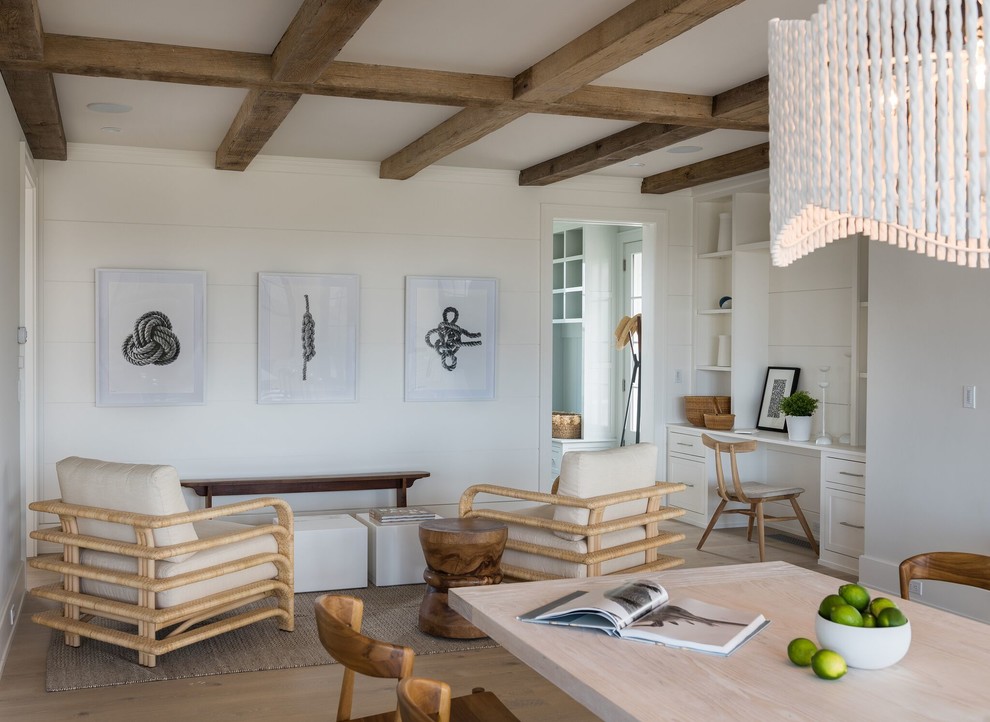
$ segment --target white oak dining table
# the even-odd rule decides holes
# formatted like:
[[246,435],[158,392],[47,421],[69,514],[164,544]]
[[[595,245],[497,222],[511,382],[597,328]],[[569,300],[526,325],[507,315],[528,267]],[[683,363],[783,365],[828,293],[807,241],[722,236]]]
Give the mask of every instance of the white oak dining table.
[[[785,654],[788,641],[799,636],[815,640],[814,623],[820,601],[843,584],[842,580],[779,561],[604,577],[504,584],[493,586],[450,589],[449,605],[514,655],[605,721],[690,720],[740,719],[835,720],[858,722],[865,720],[990,720],[990,625],[870,589],[872,595],[892,597],[912,623],[912,642],[908,653],[897,665],[879,670],[850,669],[844,677],[833,681],[817,678],[810,669],[794,666]],[[672,597],[687,596],[720,605],[761,612],[772,622],[728,657],[614,638],[599,631],[520,622],[515,617],[577,590],[615,586],[623,580],[644,578],[659,581]]]

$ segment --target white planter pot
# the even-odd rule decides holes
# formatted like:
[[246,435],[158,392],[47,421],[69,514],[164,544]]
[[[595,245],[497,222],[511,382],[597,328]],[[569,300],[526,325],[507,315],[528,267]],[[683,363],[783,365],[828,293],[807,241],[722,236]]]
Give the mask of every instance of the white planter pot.
[[788,436],[791,441],[806,441],[810,440],[812,423],[812,416],[788,416],[786,418]]

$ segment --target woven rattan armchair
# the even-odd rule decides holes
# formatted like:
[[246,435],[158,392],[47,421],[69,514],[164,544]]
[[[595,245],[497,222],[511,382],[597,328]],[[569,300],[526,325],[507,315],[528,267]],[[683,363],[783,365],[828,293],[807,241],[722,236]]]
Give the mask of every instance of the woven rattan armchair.
[[[508,525],[509,533],[501,568],[506,576],[529,580],[593,576],[604,574],[662,570],[682,564],[684,559],[657,553],[658,547],[684,539],[684,534],[659,529],[660,522],[684,515],[683,509],[664,505],[665,496],[686,489],[685,485],[656,481],[657,447],[644,443],[602,451],[576,451],[565,453],[561,465],[561,473],[549,494],[486,484],[470,486],[461,496],[459,512],[462,517],[474,516],[502,521]],[[537,503],[517,511],[474,507],[479,494]]]
[[[138,651],[138,664],[155,667],[157,656],[243,626],[275,617],[281,630],[293,631],[293,533],[291,508],[282,499],[264,498],[188,512],[174,467],[122,464],[72,457],[57,464],[62,499],[31,503],[30,509],[59,516],[60,528],[31,532],[31,538],[63,546],[62,559],[52,555],[30,559],[31,567],[62,574],[62,582],[31,589],[32,595],[60,603],[61,607],[31,616],[34,622],[62,631],[67,645],[79,646],[83,636]],[[277,523],[258,526],[224,521],[220,518],[265,508],[275,509]],[[274,596],[276,604],[240,607]]]

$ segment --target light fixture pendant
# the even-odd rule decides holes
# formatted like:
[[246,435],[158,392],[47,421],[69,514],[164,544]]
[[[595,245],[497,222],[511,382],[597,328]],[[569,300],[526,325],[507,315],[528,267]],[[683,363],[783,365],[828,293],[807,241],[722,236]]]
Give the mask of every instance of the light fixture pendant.
[[769,55],[771,253],[774,265],[784,266],[834,240],[858,233],[930,257],[969,267],[990,268],[987,195],[990,191],[990,107],[984,91],[989,49],[983,41],[981,0],[825,0],[810,20],[771,20]]

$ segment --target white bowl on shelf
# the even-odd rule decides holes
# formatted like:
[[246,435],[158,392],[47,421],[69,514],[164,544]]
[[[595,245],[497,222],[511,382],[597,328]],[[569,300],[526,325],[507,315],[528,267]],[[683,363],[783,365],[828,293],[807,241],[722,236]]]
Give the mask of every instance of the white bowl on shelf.
[[910,622],[897,627],[876,627],[872,628],[856,627],[835,623],[816,614],[815,629],[820,648],[834,651],[841,655],[848,666],[860,669],[880,669],[894,665],[904,657],[910,647],[911,639],[911,629]]

